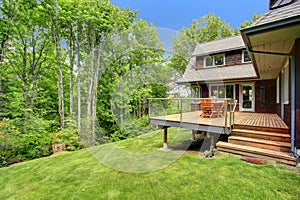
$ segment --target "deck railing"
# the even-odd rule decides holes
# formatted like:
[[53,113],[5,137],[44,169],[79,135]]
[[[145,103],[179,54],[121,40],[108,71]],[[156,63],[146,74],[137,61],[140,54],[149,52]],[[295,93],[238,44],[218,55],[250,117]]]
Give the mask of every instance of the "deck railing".
[[[202,111],[202,107],[200,103],[201,100],[206,100],[210,99],[213,103],[216,102],[222,102],[226,101],[223,115],[221,116],[217,115],[211,119],[223,119],[224,121],[223,128],[231,131],[232,126],[234,123],[234,112],[236,105],[236,100],[228,98],[148,98],[148,109],[149,119],[156,118],[168,118],[168,116],[176,115],[179,119],[180,125],[185,121],[184,117],[188,116],[188,113],[191,112]],[[204,118],[199,116],[197,120],[200,124],[202,119],[204,122]]]

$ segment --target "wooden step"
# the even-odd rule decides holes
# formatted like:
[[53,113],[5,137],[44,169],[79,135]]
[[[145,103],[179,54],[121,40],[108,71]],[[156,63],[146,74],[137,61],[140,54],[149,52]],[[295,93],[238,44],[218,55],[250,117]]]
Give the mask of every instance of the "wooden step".
[[245,129],[232,129],[231,135],[238,136],[248,137],[252,138],[268,140],[275,141],[286,142],[290,142],[290,135],[286,133],[278,133],[262,131],[258,131]]
[[219,141],[216,145],[218,150],[221,151],[235,154],[249,156],[262,159],[273,160],[277,162],[291,165],[295,166],[296,164],[296,158],[289,155],[289,153],[280,152],[271,150],[258,148],[254,147],[246,146],[235,144]]
[[234,124],[234,129],[243,129],[259,131],[270,132],[280,133],[284,133],[289,134],[289,129],[288,127],[284,128],[275,127],[259,126],[243,125],[238,124]]
[[228,141],[230,143],[241,145],[254,147],[266,149],[283,152],[290,152],[290,143],[286,142],[282,142],[267,140],[251,138],[247,137],[235,136],[229,136]]

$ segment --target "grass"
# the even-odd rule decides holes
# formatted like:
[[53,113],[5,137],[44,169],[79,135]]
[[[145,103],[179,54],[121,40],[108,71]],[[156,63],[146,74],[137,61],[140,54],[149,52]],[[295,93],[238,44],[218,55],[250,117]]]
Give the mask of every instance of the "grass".
[[[200,157],[198,153],[183,153],[179,151],[169,152],[157,151],[162,145],[162,131],[141,137],[119,142],[113,145],[105,145],[87,150],[63,153],[14,165],[10,167],[0,169],[0,199],[257,199],[300,199],[300,175],[286,170],[282,164],[275,167],[251,165],[240,161],[238,156],[224,154],[211,159]],[[171,146],[178,147],[180,140],[186,141],[187,133],[176,134],[176,130],[172,129],[169,139],[174,141]],[[127,154],[139,157],[136,160]],[[139,173],[131,173],[125,171],[133,171]],[[123,171],[115,170],[121,167]]]

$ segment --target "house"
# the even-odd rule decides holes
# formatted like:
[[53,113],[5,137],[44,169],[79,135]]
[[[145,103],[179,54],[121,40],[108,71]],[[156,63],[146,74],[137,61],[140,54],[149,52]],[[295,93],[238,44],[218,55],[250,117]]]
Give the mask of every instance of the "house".
[[274,108],[278,114],[290,128],[291,142],[291,155],[299,158],[300,151],[300,0],[270,0],[269,7],[270,10],[250,26],[245,29],[241,30],[242,37],[250,53],[257,75],[260,80],[276,80],[276,104]]
[[243,41],[241,35],[231,37],[218,40],[201,44],[198,44],[195,50],[182,78],[177,82],[180,84],[186,84],[191,85],[193,97],[198,98],[232,98],[237,100],[238,102],[236,110],[244,112],[274,112],[273,106],[277,103],[275,102],[276,96],[274,88],[276,88],[276,80],[259,80],[249,54]]
[[251,25],[241,31],[241,35],[225,38],[197,45],[190,61],[187,66],[183,76],[177,83],[191,86],[193,98],[228,98],[236,100],[237,104],[233,117],[230,111],[230,117],[226,116],[222,119],[209,120],[201,119],[201,112],[197,106],[191,106],[191,112],[183,113],[181,108],[180,114],[154,117],[150,117],[150,123],[159,125],[164,128],[164,146],[167,146],[167,127],[180,127],[198,131],[204,131],[214,135],[215,141],[220,134],[229,134],[228,141],[219,141],[215,144],[219,150],[231,153],[273,160],[283,163],[294,165],[299,162],[300,146],[300,0],[270,0],[270,10]]

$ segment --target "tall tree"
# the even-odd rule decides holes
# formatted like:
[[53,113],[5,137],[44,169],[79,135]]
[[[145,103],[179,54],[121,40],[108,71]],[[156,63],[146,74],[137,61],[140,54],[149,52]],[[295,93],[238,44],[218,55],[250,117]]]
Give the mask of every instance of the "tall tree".
[[48,54],[51,47],[51,43],[49,41],[49,32],[47,27],[46,22],[42,17],[38,17],[39,15],[43,16],[43,12],[36,2],[37,1],[23,1],[19,2],[17,12],[16,11],[17,18],[15,21],[15,25],[16,33],[13,37],[11,42],[14,50],[10,52],[10,54],[8,57],[10,65],[14,70],[19,79],[22,82],[21,87],[23,92],[24,104],[24,108],[32,110],[34,107],[34,103],[36,95],[38,81],[40,80],[42,71],[47,67],[46,61],[48,58]]

